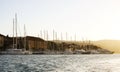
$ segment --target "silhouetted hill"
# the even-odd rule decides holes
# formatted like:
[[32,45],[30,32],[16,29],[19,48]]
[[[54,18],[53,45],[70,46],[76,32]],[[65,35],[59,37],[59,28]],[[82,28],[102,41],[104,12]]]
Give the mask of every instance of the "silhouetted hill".
[[61,53],[61,51],[64,52],[66,51],[73,52],[73,53],[77,51],[78,52],[79,51],[81,53],[94,54],[110,54],[114,52],[112,51],[110,51],[106,49],[93,44],[92,45],[92,41],[91,44],[89,40],[88,42],[83,41],[85,42],[80,41],[82,42],[78,41],[80,42],[76,41],[75,42],[73,41],[53,41],[55,42],[50,41],[52,42],[48,41],[48,50],[60,51]]
[[94,41],[93,44],[94,44],[105,49],[112,51],[116,53],[120,53],[120,40],[100,40],[98,41]]

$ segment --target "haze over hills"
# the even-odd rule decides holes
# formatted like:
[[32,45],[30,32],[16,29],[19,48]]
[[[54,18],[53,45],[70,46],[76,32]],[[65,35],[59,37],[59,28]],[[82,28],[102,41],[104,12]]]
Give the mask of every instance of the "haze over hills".
[[94,44],[105,49],[112,51],[116,53],[120,53],[120,40],[101,40],[92,42]]
[[[95,45],[104,49],[111,51],[115,53],[120,53],[120,40],[99,40],[97,41],[89,41],[91,42],[90,43],[94,44]],[[79,42],[75,42],[73,43],[80,44],[85,44],[81,41]],[[86,41],[88,42],[84,41],[85,43],[89,43],[90,42],[88,41]]]

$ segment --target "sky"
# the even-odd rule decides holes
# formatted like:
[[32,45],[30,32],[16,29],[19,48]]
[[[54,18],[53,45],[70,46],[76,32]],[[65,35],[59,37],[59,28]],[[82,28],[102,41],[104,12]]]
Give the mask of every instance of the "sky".
[[[13,34],[13,18],[15,18],[15,13],[17,13],[17,22],[18,28],[17,26],[18,31],[19,32],[17,32],[19,36],[24,36],[24,25],[25,23],[26,31],[26,35],[35,36],[44,38],[43,36],[44,32],[48,32],[48,39],[53,39],[53,29],[57,34],[57,39],[61,39],[61,34],[64,40],[66,39],[66,32],[67,34],[67,39],[70,40],[75,40],[75,36],[76,36],[76,40],[92,40],[111,39],[115,39],[120,40],[120,0],[0,0],[0,33],[6,35],[12,36]],[[41,34],[42,31],[42,36]]]

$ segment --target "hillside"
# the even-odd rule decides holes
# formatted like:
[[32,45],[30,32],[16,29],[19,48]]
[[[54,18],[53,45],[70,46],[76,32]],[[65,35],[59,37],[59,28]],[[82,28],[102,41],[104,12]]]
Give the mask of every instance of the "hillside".
[[102,49],[104,48],[98,46],[91,43],[75,42],[66,41],[62,42],[61,41],[51,42],[53,41],[50,42],[49,40],[48,45],[48,50],[53,51],[66,52],[66,51],[69,52],[83,54],[110,54],[114,52],[112,51],[110,51],[106,49]]
[[105,49],[112,51],[116,53],[120,53],[120,40],[100,40],[98,41],[94,41],[93,44],[94,44]]

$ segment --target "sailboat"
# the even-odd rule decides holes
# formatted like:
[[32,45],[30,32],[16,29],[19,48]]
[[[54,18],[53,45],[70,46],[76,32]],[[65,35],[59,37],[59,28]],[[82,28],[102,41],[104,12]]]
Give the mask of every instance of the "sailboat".
[[[13,19],[13,48],[11,48],[6,50],[6,54],[14,54],[15,56],[16,54],[24,54],[24,53],[22,49],[18,49],[18,39],[17,39],[18,37],[17,37],[17,14],[15,14],[15,19]],[[16,30],[15,31],[16,32],[16,37],[14,37],[14,27]],[[14,26],[15,25],[15,26]],[[15,27],[16,27],[16,28]]]
[[24,24],[24,43],[23,54],[31,54],[33,53],[29,50],[30,49],[26,50],[26,40],[27,42],[26,35],[26,29]]

